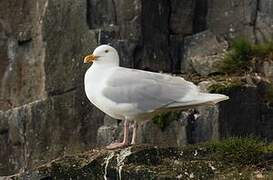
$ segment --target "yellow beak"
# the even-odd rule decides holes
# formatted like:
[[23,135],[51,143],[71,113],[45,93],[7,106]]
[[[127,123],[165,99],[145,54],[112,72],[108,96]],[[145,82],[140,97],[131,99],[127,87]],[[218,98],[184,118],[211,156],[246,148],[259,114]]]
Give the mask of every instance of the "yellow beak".
[[98,57],[92,54],[91,55],[87,55],[84,59],[84,63],[90,63],[96,60]]

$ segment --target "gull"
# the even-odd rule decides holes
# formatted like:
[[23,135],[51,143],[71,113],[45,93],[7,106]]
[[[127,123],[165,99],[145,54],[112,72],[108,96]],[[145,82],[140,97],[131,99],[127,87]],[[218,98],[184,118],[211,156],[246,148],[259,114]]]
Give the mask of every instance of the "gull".
[[91,67],[86,71],[84,79],[85,93],[92,104],[111,117],[115,119],[124,120],[124,136],[122,142],[109,144],[106,148],[111,149],[121,148],[129,145],[129,122],[132,121],[134,122],[132,139],[130,143],[135,145],[136,141],[136,133],[139,122],[150,120],[155,116],[161,113],[172,111],[183,110],[189,109],[204,105],[213,105],[221,101],[229,99],[227,95],[204,93],[200,92],[199,88],[191,82],[187,81],[180,77],[175,77],[170,75],[128,68],[120,67],[119,62],[119,55],[115,48],[108,45],[99,45],[91,55],[87,55],[84,59],[84,63],[92,63]]

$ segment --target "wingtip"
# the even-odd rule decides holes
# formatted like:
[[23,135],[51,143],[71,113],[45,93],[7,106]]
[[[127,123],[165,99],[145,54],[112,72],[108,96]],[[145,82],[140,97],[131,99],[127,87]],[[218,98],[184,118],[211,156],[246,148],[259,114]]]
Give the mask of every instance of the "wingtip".
[[215,103],[215,104],[221,102],[221,101],[225,101],[230,99],[229,96],[228,96],[221,94],[216,94],[222,97],[218,97],[220,98],[216,100]]

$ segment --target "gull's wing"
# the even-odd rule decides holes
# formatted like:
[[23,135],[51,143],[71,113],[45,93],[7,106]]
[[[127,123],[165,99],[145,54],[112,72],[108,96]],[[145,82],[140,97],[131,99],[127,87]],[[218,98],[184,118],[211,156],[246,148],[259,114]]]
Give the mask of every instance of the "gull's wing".
[[139,70],[125,68],[119,67],[114,70],[109,77],[106,82],[103,90],[103,94],[105,97],[118,104],[125,103],[136,105],[137,108],[143,112],[147,112],[152,111],[156,109],[162,108],[174,103],[180,103],[180,106],[182,106],[184,101],[187,105],[192,99],[192,98],[199,94],[198,88],[192,83],[187,81],[180,77],[175,77],[165,74],[155,73]]

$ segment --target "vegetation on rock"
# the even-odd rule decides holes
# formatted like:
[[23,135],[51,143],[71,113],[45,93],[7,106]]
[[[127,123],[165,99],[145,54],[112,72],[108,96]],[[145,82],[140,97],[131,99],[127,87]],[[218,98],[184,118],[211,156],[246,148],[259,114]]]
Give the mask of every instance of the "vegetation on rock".
[[200,179],[255,179],[257,172],[261,175],[267,178],[272,178],[272,160],[273,146],[255,138],[244,138],[233,137],[224,140],[186,146],[184,147],[156,147],[139,145],[113,151],[109,151],[102,149],[89,151],[81,154],[77,154],[60,158],[37,168],[31,171],[13,176],[11,179],[73,179],[105,179],[106,176],[109,179]]
[[271,41],[266,42],[259,44],[252,44],[247,40],[243,38],[238,38],[233,41],[231,45],[230,50],[225,54],[224,58],[223,63],[221,66],[221,68],[223,72],[232,73],[244,70],[244,71],[248,70],[251,66],[252,62],[252,60],[263,60],[271,57],[272,59],[273,53],[273,42]]
[[263,159],[262,155],[265,153],[273,152],[271,146],[273,145],[269,145],[257,138],[253,137],[243,138],[236,137],[232,137],[221,141],[216,141],[207,143],[207,145],[215,154],[216,159],[222,160],[228,163],[238,163],[242,165],[245,165],[256,164],[262,161]]
[[162,113],[156,116],[152,119],[153,123],[157,125],[163,132],[167,126],[168,127],[172,121],[177,120],[178,120],[180,116],[180,112],[176,111],[177,112],[170,112]]
[[211,93],[219,93],[226,94],[231,91],[233,90],[240,89],[238,88],[242,87],[242,83],[238,81],[223,81],[225,82],[220,82],[213,84],[208,87],[208,91]]

